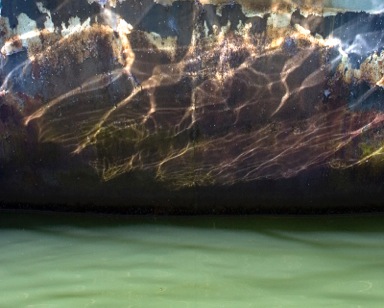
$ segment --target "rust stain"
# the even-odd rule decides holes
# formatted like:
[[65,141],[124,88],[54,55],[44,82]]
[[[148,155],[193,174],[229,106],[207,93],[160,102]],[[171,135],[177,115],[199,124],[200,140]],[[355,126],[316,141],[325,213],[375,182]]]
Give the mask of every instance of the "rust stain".
[[1,53],[5,56],[13,54],[18,52],[22,50],[23,47],[21,39],[19,35],[16,35],[7,40],[1,49]]
[[[105,180],[137,168],[156,170],[160,179],[177,179],[179,186],[195,184],[195,174],[185,181],[185,163],[192,151],[201,157],[200,176],[210,183],[216,181],[229,183],[246,178],[252,180],[262,177],[290,177],[307,168],[324,163],[340,149],[345,148],[373,127],[384,123],[384,117],[362,113],[356,115],[346,108],[347,102],[342,98],[349,83],[366,81],[371,87],[384,87],[384,53],[371,55],[361,64],[359,69],[354,69],[346,54],[340,61],[337,75],[328,80],[326,54],[334,46],[331,40],[315,35],[301,25],[290,25],[289,13],[299,6],[301,10],[322,13],[323,1],[286,1],[264,0],[260,1],[240,1],[244,11],[263,12],[282,12],[285,18],[281,24],[270,22],[264,33],[252,33],[252,23],[241,24],[234,30],[226,26],[213,28],[213,34],[206,33],[197,27],[193,29],[192,40],[189,46],[179,46],[177,39],[157,39],[156,35],[135,29],[129,24],[110,25],[94,23],[64,37],[58,32],[40,31],[39,40],[28,43],[30,70],[32,79],[41,79],[46,68],[55,75],[67,69],[73,79],[63,93],[44,102],[13,93],[8,96],[13,105],[24,105],[25,125],[33,121],[40,127],[41,140],[67,144],[78,154],[87,148],[97,147],[105,143],[113,148],[116,142],[122,142],[122,152],[102,152],[100,161],[95,161],[98,171]],[[107,63],[104,70],[82,80],[73,75],[87,59],[95,67]],[[109,92],[108,87],[123,75],[126,89],[119,83],[115,102],[111,95],[100,103],[86,100],[99,100],[99,94]],[[3,56],[23,47],[19,36],[13,36],[2,49]],[[184,144],[170,143],[163,133],[191,136]],[[68,108],[71,119],[61,118],[61,109]],[[192,130],[196,124],[206,135],[199,140],[198,133]],[[69,125],[71,121],[81,127],[81,135]],[[228,0],[209,1],[227,6]],[[270,118],[281,126],[268,125]],[[243,174],[237,170],[253,167]],[[132,148],[139,150],[133,154],[127,150]],[[324,95],[331,103],[323,104]],[[165,143],[156,150],[157,143]],[[361,161],[357,157],[352,164]],[[118,91],[125,91],[121,97]],[[92,97],[96,89],[98,94]]]

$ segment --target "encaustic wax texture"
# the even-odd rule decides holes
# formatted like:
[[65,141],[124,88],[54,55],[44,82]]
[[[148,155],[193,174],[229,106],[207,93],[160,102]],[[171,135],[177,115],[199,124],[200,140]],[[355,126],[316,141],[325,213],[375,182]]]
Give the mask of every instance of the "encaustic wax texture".
[[142,172],[173,190],[194,186],[227,185],[264,180],[288,179],[322,168],[326,170],[343,170],[363,165],[374,169],[381,164],[384,147],[383,115],[384,83],[384,19],[379,2],[295,0],[228,1],[220,0],[181,1],[163,0],[69,0],[65,1],[31,0],[3,0],[1,4],[0,37],[1,52],[0,125],[0,152],[1,168],[10,181],[18,181],[18,175],[8,170],[12,166],[27,181],[54,186],[59,185],[73,163],[89,167],[103,183],[133,172]]

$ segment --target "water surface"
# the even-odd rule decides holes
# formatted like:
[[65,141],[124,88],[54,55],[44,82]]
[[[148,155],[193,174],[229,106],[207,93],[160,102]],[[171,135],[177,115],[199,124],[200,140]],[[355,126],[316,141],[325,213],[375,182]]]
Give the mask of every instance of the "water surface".
[[312,307],[380,307],[384,300],[384,220],[382,216],[293,217],[132,217],[18,213],[0,212],[0,307]]

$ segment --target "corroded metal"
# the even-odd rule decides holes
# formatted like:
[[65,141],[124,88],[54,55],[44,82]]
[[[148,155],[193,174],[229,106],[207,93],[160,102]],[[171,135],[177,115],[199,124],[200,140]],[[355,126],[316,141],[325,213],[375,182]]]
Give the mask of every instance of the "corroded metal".
[[16,1],[3,1],[0,24],[2,62],[0,159],[6,164],[17,159],[26,160],[29,148],[35,149],[45,145],[55,145],[68,161],[75,160],[92,167],[103,181],[107,181],[135,171],[143,172],[172,189],[196,186],[226,185],[270,179],[275,180],[291,178],[323,168],[327,170],[338,170],[362,165],[376,167],[381,161],[384,140],[382,104],[384,81],[383,61],[384,19],[380,6],[372,1],[364,7],[356,2],[346,6],[344,1],[188,1],[154,0],[116,1]]

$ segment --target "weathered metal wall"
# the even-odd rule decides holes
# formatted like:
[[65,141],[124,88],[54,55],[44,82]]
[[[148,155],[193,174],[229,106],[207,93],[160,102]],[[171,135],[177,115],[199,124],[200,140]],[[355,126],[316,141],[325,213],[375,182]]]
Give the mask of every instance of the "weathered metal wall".
[[342,1],[110,1],[3,1],[1,11],[0,164],[1,199],[7,207],[17,203],[40,204],[118,205],[129,208],[140,206],[159,207],[171,212],[181,208],[199,211],[219,203],[221,211],[295,210],[333,208],[380,208],[383,191],[382,179],[384,71],[383,66],[384,17],[380,5],[371,0],[362,7],[360,2],[351,2],[347,8]]

